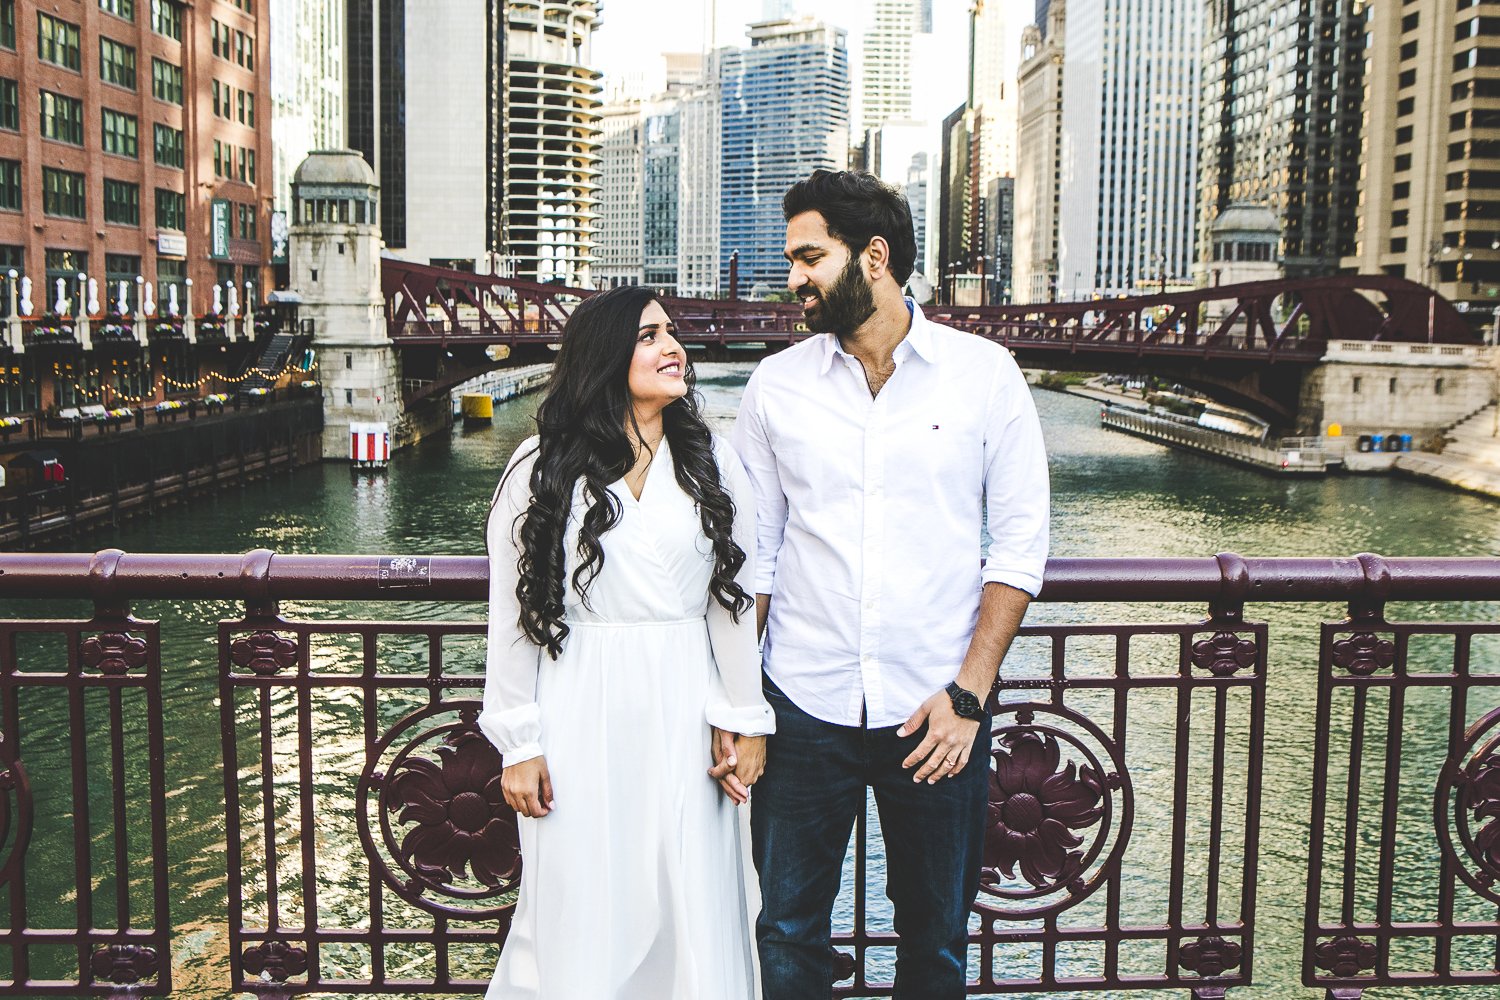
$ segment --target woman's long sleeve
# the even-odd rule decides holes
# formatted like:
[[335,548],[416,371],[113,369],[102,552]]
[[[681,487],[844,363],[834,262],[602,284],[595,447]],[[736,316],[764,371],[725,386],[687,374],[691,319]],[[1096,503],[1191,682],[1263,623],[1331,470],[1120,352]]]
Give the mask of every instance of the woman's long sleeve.
[[532,437],[518,448],[501,482],[488,519],[486,532],[489,567],[489,591],[486,672],[482,711],[478,719],[479,728],[500,751],[506,766],[542,756],[540,712],[536,697],[540,650],[519,628],[520,605],[515,591],[519,578],[518,563],[517,520],[529,504],[531,471],[538,443]]
[[[735,620],[728,611],[710,595],[706,617],[710,641],[720,681],[710,698],[706,713],[707,721],[717,728],[743,735],[766,735],[775,732],[775,716],[762,691],[761,659],[756,632],[756,613],[753,605]],[[755,591],[756,526],[754,493],[750,481],[738,456],[726,442],[715,438],[715,448],[721,479],[734,504],[733,539],[745,554],[745,561],[736,576],[736,582],[753,598]]]

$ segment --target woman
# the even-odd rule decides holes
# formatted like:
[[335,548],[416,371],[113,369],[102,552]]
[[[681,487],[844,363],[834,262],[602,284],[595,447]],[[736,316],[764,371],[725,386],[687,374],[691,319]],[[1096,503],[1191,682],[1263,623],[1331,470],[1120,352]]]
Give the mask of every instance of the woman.
[[[503,477],[489,518],[490,606],[487,676],[480,727],[503,754],[503,794],[520,817],[523,872],[518,903],[488,1000],[750,1000],[753,980],[736,807],[759,774],[774,717],[762,694],[751,591],[754,524],[750,483],[735,454],[709,432],[699,413],[690,366],[665,311],[648,290],[625,287],[594,296],[579,304],[567,324],[549,388],[536,416],[540,434],[521,445]],[[706,776],[712,745],[721,761]]]

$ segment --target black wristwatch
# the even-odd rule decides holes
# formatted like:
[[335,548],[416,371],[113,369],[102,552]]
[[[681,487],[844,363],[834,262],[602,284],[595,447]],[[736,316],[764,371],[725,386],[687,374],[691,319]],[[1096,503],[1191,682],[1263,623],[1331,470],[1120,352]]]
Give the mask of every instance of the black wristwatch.
[[954,712],[960,717],[976,721],[982,721],[984,714],[982,704],[977,696],[954,681],[947,686],[946,691],[951,700]]

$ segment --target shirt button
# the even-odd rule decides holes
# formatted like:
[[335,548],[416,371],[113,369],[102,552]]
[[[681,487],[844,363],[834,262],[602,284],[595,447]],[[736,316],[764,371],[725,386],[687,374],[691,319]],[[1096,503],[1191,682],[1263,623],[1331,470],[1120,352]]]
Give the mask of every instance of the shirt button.
[[867,599],[864,603],[864,608],[867,610],[874,610],[876,604],[875,600],[871,599]]

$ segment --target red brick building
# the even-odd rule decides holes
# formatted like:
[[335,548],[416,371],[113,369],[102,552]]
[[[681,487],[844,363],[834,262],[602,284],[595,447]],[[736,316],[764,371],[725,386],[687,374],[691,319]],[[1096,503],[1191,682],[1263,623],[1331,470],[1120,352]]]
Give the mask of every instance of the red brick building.
[[[76,312],[80,271],[98,280],[101,312],[113,308],[120,279],[129,282],[129,306],[137,307],[136,274],[155,284],[158,307],[165,313],[173,285],[185,309],[184,279],[193,279],[195,314],[208,311],[214,283],[251,281],[262,299],[269,269],[269,215],[272,198],[268,0],[49,0],[0,0],[0,278],[11,268],[33,279],[33,314],[54,309],[57,278],[63,278],[70,312]],[[8,363],[0,393],[0,414],[68,404],[72,395],[55,362],[27,358]],[[135,369],[117,390],[160,388],[156,350],[111,360]],[[169,364],[178,378],[221,359],[192,357],[190,351]],[[79,357],[66,363],[79,375],[102,367]],[[9,289],[0,298],[0,315],[8,315]]]

